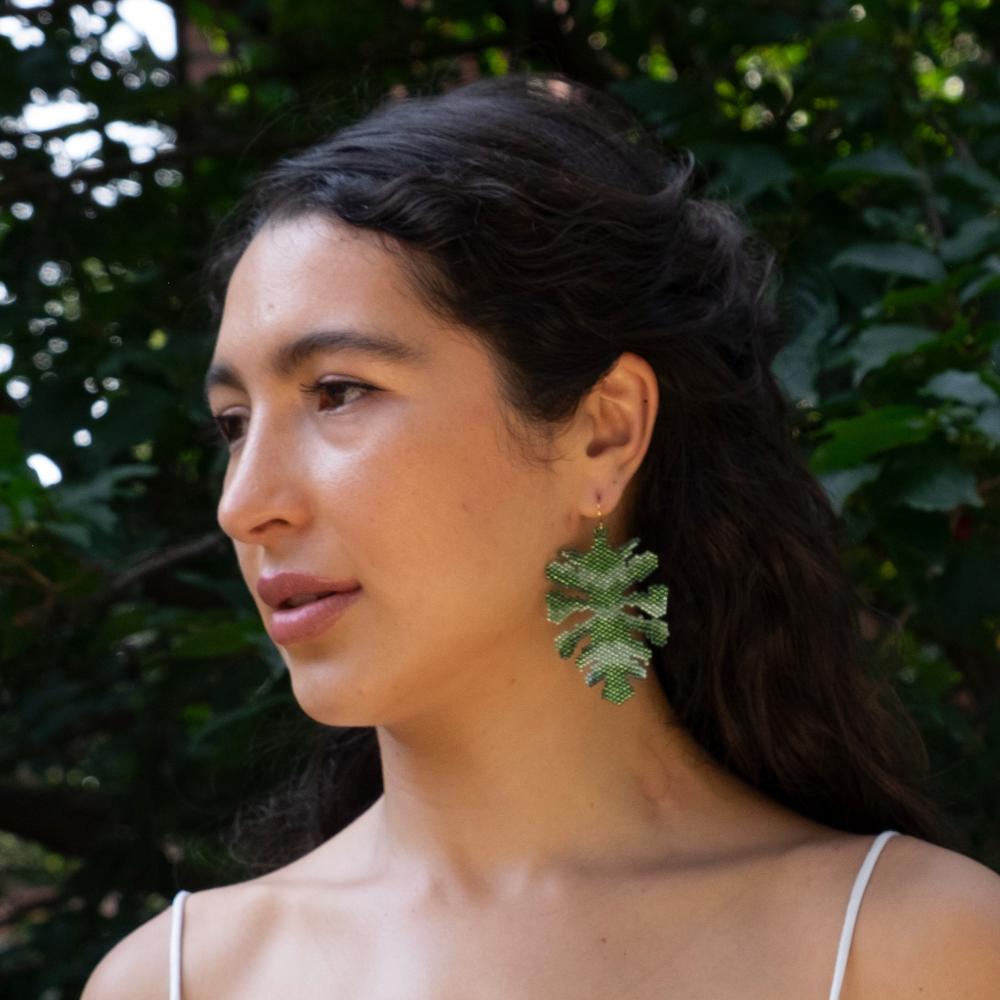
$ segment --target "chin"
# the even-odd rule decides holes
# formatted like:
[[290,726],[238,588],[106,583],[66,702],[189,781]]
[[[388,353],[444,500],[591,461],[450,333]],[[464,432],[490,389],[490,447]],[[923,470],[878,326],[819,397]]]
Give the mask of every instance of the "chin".
[[284,658],[288,664],[293,694],[301,710],[317,723],[329,726],[346,727],[374,726],[379,722],[380,706],[376,704],[377,693],[352,679],[342,666],[327,659],[323,662],[308,662],[301,658],[286,654]]

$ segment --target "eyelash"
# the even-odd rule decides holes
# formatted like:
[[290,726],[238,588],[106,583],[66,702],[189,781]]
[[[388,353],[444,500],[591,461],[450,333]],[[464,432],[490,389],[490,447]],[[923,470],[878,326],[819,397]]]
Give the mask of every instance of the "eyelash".
[[[372,391],[377,391],[376,387],[364,383],[348,380],[333,379],[324,381],[319,381],[309,384],[300,384],[300,388],[307,394],[329,398],[333,393],[354,388],[364,390],[362,396]],[[231,445],[238,438],[226,434],[225,427],[229,421],[244,419],[236,416],[219,415],[213,416],[207,429],[216,441],[221,441],[225,445]]]

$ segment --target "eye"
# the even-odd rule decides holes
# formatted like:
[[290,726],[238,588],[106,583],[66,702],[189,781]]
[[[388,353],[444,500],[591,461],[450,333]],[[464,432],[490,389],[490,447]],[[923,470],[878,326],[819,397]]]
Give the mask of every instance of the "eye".
[[[361,397],[369,391],[374,391],[375,387],[362,383],[350,381],[332,379],[327,381],[318,381],[311,384],[303,384],[299,386],[305,393],[321,396],[327,400],[337,397],[343,392],[348,392],[352,390],[360,390]],[[333,407],[338,410],[341,407]]]
[[[308,384],[301,384],[300,388],[307,394],[319,396],[326,400],[335,400],[342,395],[348,395],[347,403],[370,392],[377,391],[377,387],[358,382],[331,379]],[[233,414],[219,414],[212,417],[212,429],[215,433],[216,439],[220,438],[224,444],[232,445],[241,435],[240,428],[245,416]],[[341,409],[346,403],[329,407],[324,407],[322,412]],[[351,397],[351,390],[360,390]]]

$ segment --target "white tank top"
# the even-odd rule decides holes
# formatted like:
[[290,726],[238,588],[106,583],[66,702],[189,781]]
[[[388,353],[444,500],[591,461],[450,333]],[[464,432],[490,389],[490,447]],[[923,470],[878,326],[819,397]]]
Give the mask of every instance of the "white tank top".
[[[886,830],[875,838],[857,874],[849,897],[839,942],[828,1000],[839,1000],[851,944],[860,904],[876,862],[885,844],[898,831]],[[181,985],[181,948],[183,913],[185,898],[191,894],[186,890],[181,890],[173,897],[170,950],[170,1000],[182,1000]]]

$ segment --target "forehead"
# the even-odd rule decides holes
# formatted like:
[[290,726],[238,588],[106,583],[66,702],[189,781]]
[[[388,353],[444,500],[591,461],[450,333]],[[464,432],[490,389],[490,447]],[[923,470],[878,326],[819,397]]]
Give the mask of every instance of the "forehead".
[[380,326],[402,314],[418,325],[423,311],[394,254],[381,246],[377,234],[340,224],[315,215],[309,215],[264,226],[254,237],[236,265],[228,285],[219,334],[220,349],[231,335],[240,334],[242,339],[249,330],[267,331],[275,327],[301,330],[332,321]]
[[407,248],[385,249],[378,233],[357,229],[314,214],[265,226],[251,242],[237,264],[230,279],[213,358],[205,378],[205,395],[215,386],[245,387],[256,370],[285,381],[312,357],[350,352],[348,357],[386,362],[415,373],[424,372],[463,393],[478,393],[482,401],[493,394],[495,375],[489,351],[478,335],[464,326],[449,323],[423,305],[399,259]]

